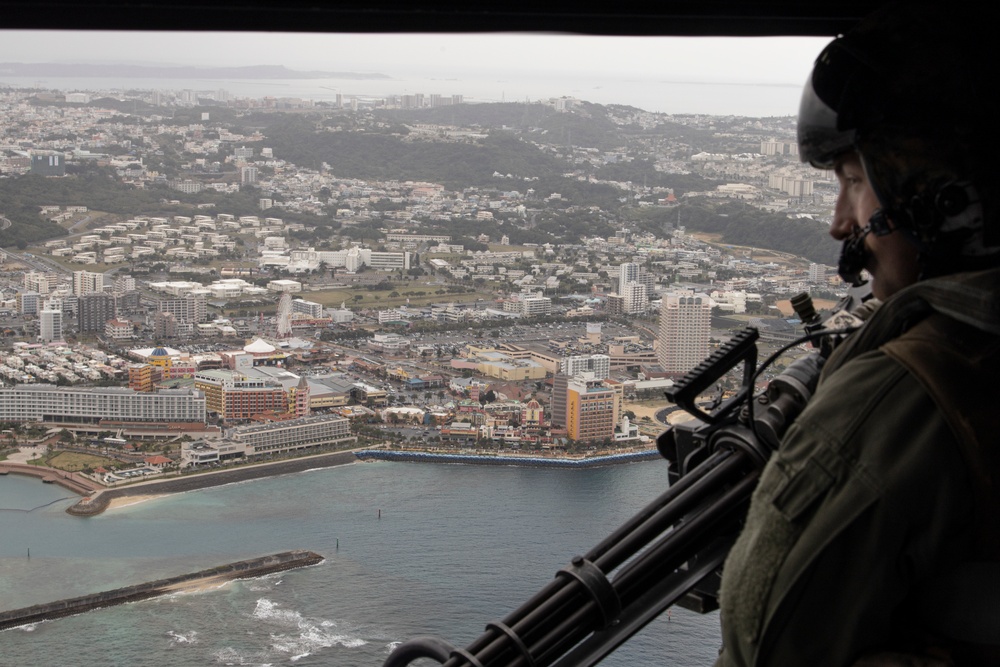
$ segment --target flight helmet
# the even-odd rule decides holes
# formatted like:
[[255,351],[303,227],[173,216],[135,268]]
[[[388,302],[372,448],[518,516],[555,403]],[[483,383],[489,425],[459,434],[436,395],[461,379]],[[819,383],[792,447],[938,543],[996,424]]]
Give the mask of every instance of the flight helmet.
[[919,250],[922,278],[1000,264],[1000,230],[995,220],[996,187],[988,176],[988,162],[995,158],[998,142],[991,124],[997,59],[989,54],[983,21],[958,12],[943,13],[941,7],[890,5],[866,19],[850,32],[833,40],[819,55],[802,95],[797,126],[800,159],[822,169],[831,169],[843,152],[856,151],[881,206],[864,230],[880,236],[898,230],[906,234]]

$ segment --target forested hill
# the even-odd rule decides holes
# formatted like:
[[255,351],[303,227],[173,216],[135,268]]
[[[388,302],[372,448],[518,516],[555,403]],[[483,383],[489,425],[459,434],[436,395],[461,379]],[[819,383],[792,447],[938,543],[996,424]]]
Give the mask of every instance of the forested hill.
[[[513,176],[513,182],[558,177],[575,170],[606,180],[631,180],[637,183],[673,189],[678,196],[692,190],[713,189],[718,183],[693,174],[667,174],[655,169],[651,160],[641,158],[623,165],[596,166],[567,159],[573,147],[625,152],[630,144],[630,135],[611,121],[605,106],[587,104],[582,112],[558,113],[541,104],[479,104],[404,112],[379,112],[387,121],[362,127],[345,115],[325,119],[279,114],[255,117],[276,157],[316,170],[325,162],[338,177],[385,180],[421,180],[437,182],[457,191],[467,187],[491,187],[514,188],[497,181],[494,173]],[[443,120],[477,130],[486,137],[461,140],[411,132],[404,122],[436,123]],[[598,188],[584,182],[580,189],[596,191],[584,204],[601,205]]]
[[806,218],[792,219],[783,214],[767,212],[742,203],[729,201],[721,202],[703,199],[696,200],[671,209],[658,208],[633,210],[627,216],[628,221],[641,229],[662,235],[665,229],[680,225],[691,231],[719,234],[724,243],[770,249],[794,254],[822,264],[836,265],[841,245],[829,236],[829,225]]
[[423,180],[437,182],[453,189],[475,186],[497,185],[494,172],[509,173],[519,179],[563,173],[569,169],[565,162],[516,137],[501,133],[476,142],[461,143],[450,141],[421,140],[410,141],[399,135],[367,132],[331,131],[316,127],[316,123],[299,117],[276,116],[265,130],[268,145],[273,146],[275,156],[306,168],[317,169],[325,162],[336,176],[369,180]]

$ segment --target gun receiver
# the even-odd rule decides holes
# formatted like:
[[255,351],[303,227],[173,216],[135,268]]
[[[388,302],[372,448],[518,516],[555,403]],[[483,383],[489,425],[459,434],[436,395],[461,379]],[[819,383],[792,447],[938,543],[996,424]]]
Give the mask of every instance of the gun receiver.
[[[667,398],[690,414],[709,424],[716,424],[730,416],[732,411],[746,401],[753,388],[751,379],[756,369],[758,330],[747,327],[714,352],[710,356],[689,372],[676,384],[665,392]],[[733,397],[721,402],[708,414],[696,406],[695,399],[742,361],[744,362],[743,380],[739,391]]]

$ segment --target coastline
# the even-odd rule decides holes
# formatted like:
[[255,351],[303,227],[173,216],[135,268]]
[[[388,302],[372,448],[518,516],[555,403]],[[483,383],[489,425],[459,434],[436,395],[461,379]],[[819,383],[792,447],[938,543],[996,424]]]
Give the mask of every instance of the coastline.
[[84,517],[97,515],[108,509],[124,507],[171,494],[286,474],[301,472],[312,469],[344,465],[358,461],[354,451],[349,450],[294,459],[248,465],[232,469],[207,472],[166,479],[144,481],[121,488],[103,490],[91,496],[85,497],[65,510],[68,514]]
[[517,454],[475,454],[440,452],[435,452],[424,450],[399,450],[375,449],[357,450],[355,454],[359,460],[375,460],[464,464],[565,468],[587,468],[636,462],[661,458],[657,448],[646,449],[591,456],[572,457],[566,456],[536,456]]
[[137,495],[123,496],[112,498],[106,508],[108,510],[117,509],[122,508],[171,495],[172,494],[150,494],[146,495]]
[[517,454],[494,455],[435,452],[424,450],[397,450],[366,448],[267,463],[254,464],[232,469],[207,472],[168,479],[143,481],[121,488],[102,490],[71,505],[65,512],[80,517],[95,516],[109,509],[118,509],[163,497],[171,494],[309,470],[372,460],[485,465],[497,465],[562,468],[587,468],[659,459],[660,455],[655,448],[594,456],[569,457],[565,456],[529,456]]

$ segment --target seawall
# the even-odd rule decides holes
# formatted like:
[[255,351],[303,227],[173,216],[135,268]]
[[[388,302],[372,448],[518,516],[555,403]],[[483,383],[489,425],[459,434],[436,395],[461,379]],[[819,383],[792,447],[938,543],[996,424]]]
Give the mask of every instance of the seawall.
[[311,551],[295,550],[237,562],[198,572],[88,595],[0,613],[0,630],[76,614],[98,608],[142,600],[164,594],[182,585],[191,585],[210,580],[220,581],[256,577],[275,572],[316,564],[322,561],[323,557]]
[[351,450],[268,463],[247,465],[216,471],[185,475],[162,480],[155,480],[102,491],[97,495],[83,499],[65,510],[70,514],[77,516],[91,516],[99,514],[105,510],[113,498],[141,495],[175,493],[284,474],[301,472],[312,469],[342,465],[355,462],[357,459]]
[[375,460],[464,464],[564,468],[585,468],[657,459],[662,458],[656,449],[578,458],[567,458],[497,455],[454,454],[433,452],[388,450],[362,450],[356,452],[357,458],[363,460]]
[[41,478],[43,482],[56,484],[80,495],[87,495],[102,487],[83,476],[78,474],[47,467],[3,461],[0,465],[0,475],[4,475],[9,473],[36,477]]

